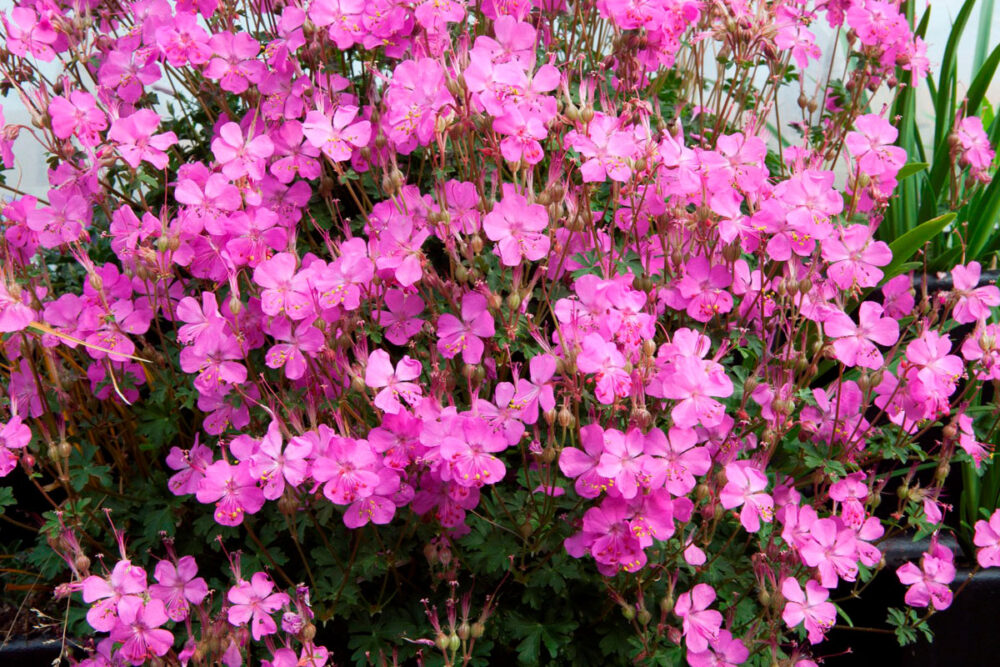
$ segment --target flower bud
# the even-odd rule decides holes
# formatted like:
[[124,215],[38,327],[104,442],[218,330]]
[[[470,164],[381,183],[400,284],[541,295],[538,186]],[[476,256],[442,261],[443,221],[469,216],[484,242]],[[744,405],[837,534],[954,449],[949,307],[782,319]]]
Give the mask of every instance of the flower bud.
[[60,457],[65,460],[69,458],[72,452],[72,446],[66,441],[64,440],[59,443],[58,448],[58,452]]
[[644,354],[648,357],[652,357],[655,355],[657,347],[655,341],[648,339],[643,342],[642,348]]
[[78,573],[84,573],[88,572],[91,564],[91,560],[87,556],[81,552],[76,557],[74,561],[74,565]]
[[651,613],[647,609],[643,608],[637,612],[636,617],[640,624],[644,626],[650,622],[651,618]]
[[593,119],[595,115],[595,109],[589,105],[580,111],[580,119],[585,123],[590,123]]
[[460,625],[457,631],[458,636],[462,641],[466,640],[470,637],[471,633],[471,628],[467,621],[463,621]]
[[455,652],[459,650],[461,646],[461,640],[457,634],[453,632],[449,638],[449,649],[451,652]]
[[480,235],[476,234],[472,238],[470,242],[470,246],[474,253],[478,255],[483,251],[484,246],[484,242]]
[[234,297],[231,297],[228,302],[228,307],[231,314],[235,316],[239,315],[243,308],[242,302],[238,299]]
[[522,302],[522,298],[519,294],[515,292],[507,296],[506,301],[508,308],[513,311],[517,310],[520,306]]
[[490,310],[495,312],[499,311],[502,305],[503,301],[502,297],[496,293],[491,293],[488,299],[488,305]]
[[443,633],[439,633],[435,639],[435,644],[439,650],[444,651],[448,651],[450,644],[450,640],[448,636]]
[[629,621],[633,620],[636,615],[636,611],[631,605],[621,604],[621,611],[624,618]]
[[485,627],[483,623],[478,621],[473,623],[471,627],[471,638],[476,639],[482,637],[485,631]]
[[558,411],[557,419],[560,426],[564,428],[570,428],[575,424],[576,420],[574,414],[569,409],[564,406]]
[[546,423],[549,425],[553,424],[557,417],[557,413],[555,409],[551,409],[543,411],[543,417]]

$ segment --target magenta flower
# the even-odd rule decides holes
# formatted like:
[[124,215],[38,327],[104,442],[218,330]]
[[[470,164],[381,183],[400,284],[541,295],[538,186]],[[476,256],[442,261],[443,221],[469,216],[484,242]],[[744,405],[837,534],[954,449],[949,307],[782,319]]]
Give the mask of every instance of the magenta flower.
[[1000,289],[994,285],[986,285],[978,288],[981,272],[981,265],[974,261],[965,266],[959,264],[952,269],[953,285],[952,295],[959,297],[952,314],[957,323],[969,323],[987,320],[990,316],[989,308],[1000,305]]
[[988,171],[993,162],[995,153],[983,128],[982,119],[976,116],[968,116],[960,120],[956,125],[953,134],[958,140],[958,150],[961,164],[969,166],[972,177],[988,182],[989,178]]
[[590,333],[583,339],[581,352],[577,355],[577,368],[584,373],[595,374],[595,395],[601,403],[610,405],[618,398],[623,398],[630,395],[632,389],[631,378],[624,368],[626,362],[624,357],[613,342],[606,341],[600,334]]
[[334,436],[330,433],[323,435],[324,427],[320,427],[321,438],[329,443],[313,463],[312,476],[319,482],[324,483],[323,493],[332,502],[339,505],[349,505],[359,499],[372,495],[380,480],[376,471],[379,463],[367,441]]
[[631,129],[620,129],[621,122],[618,118],[601,113],[596,113],[588,125],[586,135],[573,130],[566,134],[565,147],[575,149],[586,159],[580,167],[584,182],[601,182],[608,178],[614,181],[625,182],[631,178],[632,172],[629,162],[638,149]]
[[219,460],[208,466],[196,492],[197,501],[204,503],[217,503],[214,517],[218,523],[228,526],[240,525],[247,513],[254,514],[263,507],[265,500],[263,493],[249,470],[249,464],[243,463],[233,465],[223,460]]
[[144,161],[161,170],[167,166],[168,160],[165,150],[179,141],[173,131],[154,134],[160,123],[160,115],[149,109],[141,109],[127,117],[118,119],[112,125],[107,134],[109,140],[116,142],[118,153],[129,166],[135,169]]
[[250,623],[251,634],[256,642],[263,637],[277,632],[277,626],[271,615],[289,602],[289,596],[282,592],[274,592],[274,583],[266,573],[258,572],[253,574],[250,581],[242,580],[227,592],[227,599],[231,604],[227,612],[227,617],[230,624],[239,627]]
[[309,465],[308,457],[312,454],[312,446],[309,441],[301,438],[292,438],[283,450],[282,439],[278,422],[272,421],[269,426],[266,435],[258,442],[254,439],[244,435],[239,436],[231,441],[230,450],[243,462],[247,462],[251,476],[262,484],[262,494],[265,499],[276,500],[282,496],[286,482],[293,487],[297,487],[303,483],[308,475]]
[[147,575],[144,569],[134,566],[127,560],[118,561],[108,578],[93,575],[88,577],[82,582],[82,596],[85,603],[99,602],[89,609],[86,618],[91,627],[100,632],[109,632],[117,625],[119,602],[127,597],[138,599],[147,589]]
[[477,364],[481,361],[484,350],[483,338],[489,339],[496,333],[493,317],[488,311],[487,298],[476,292],[469,292],[462,299],[462,320],[448,313],[439,316],[437,327],[437,349],[444,357],[450,359],[461,353],[464,361],[469,364]]
[[728,464],[725,468],[727,483],[720,493],[719,498],[724,508],[731,509],[742,506],[740,517],[743,527],[749,532],[757,532],[760,528],[760,521],[771,523],[774,515],[774,502],[770,495],[764,492],[768,485],[768,480],[765,474],[748,461],[739,461]]
[[719,631],[717,638],[711,641],[709,650],[700,652],[688,651],[687,660],[690,667],[736,667],[744,663],[749,658],[749,650],[740,639],[734,638],[730,631],[724,629]]
[[76,135],[85,146],[95,146],[100,143],[99,132],[107,128],[107,118],[104,112],[98,108],[92,95],[82,91],[74,91],[69,94],[69,99],[62,97],[54,97],[49,104],[48,111],[51,117],[53,133],[60,138],[65,139]]
[[195,386],[200,392],[209,393],[227,389],[231,385],[241,384],[247,380],[247,368],[236,360],[243,360],[244,356],[236,336],[227,335],[209,336],[197,344],[183,348],[179,356],[181,368],[185,373],[199,373],[194,382]]
[[204,71],[204,77],[218,81],[222,89],[235,94],[240,94],[246,91],[251,83],[260,83],[267,69],[264,63],[256,59],[261,46],[251,35],[241,32],[237,34],[222,32],[211,36],[210,45],[213,55]]
[[808,566],[818,568],[820,583],[824,588],[836,588],[839,577],[853,582],[858,572],[857,560],[858,556],[857,535],[853,529],[843,526],[834,517],[814,520],[809,527],[809,535],[799,540],[799,551],[802,562]]
[[698,442],[696,433],[692,429],[671,427],[668,434],[657,428],[647,433],[645,450],[652,458],[648,470],[651,476],[650,487],[664,486],[671,495],[678,497],[684,497],[696,487],[695,475],[708,474],[712,464],[711,456],[707,448],[696,446]]
[[7,34],[6,46],[12,54],[23,58],[30,53],[33,57],[45,62],[50,62],[55,58],[56,52],[53,47],[60,41],[60,35],[47,19],[39,20],[39,15],[31,9],[24,7],[13,7],[10,11],[10,20],[5,16],[1,17]]
[[892,178],[906,162],[906,151],[894,145],[899,132],[885,119],[873,113],[857,117],[855,123],[856,131],[847,132],[845,143],[849,151],[857,161],[859,170],[871,176],[887,175]]
[[464,417],[458,419],[453,429],[443,439],[440,446],[441,458],[448,462],[451,469],[451,477],[457,485],[469,487],[479,487],[500,482],[506,474],[506,467],[494,454],[505,450],[508,446],[506,439],[481,420],[473,417]]
[[353,151],[368,144],[372,133],[371,123],[366,120],[355,121],[359,111],[357,107],[349,106],[341,106],[336,109],[332,119],[320,111],[309,111],[302,126],[302,132],[309,143],[320,150],[335,163],[349,160]]
[[381,388],[374,400],[374,405],[388,414],[398,414],[402,408],[400,398],[413,407],[422,399],[422,389],[419,385],[410,381],[419,378],[422,371],[421,363],[405,354],[394,370],[389,354],[382,349],[371,352],[365,371],[365,383],[368,387]]
[[520,418],[526,424],[535,424],[538,418],[539,410],[546,411],[554,409],[556,403],[553,388],[550,382],[556,371],[556,360],[552,355],[542,354],[532,357],[529,363],[530,379],[518,378],[516,386],[516,392],[512,400],[512,405],[520,408]]
[[[580,428],[580,438],[583,449],[571,447],[566,447],[561,451],[559,461],[559,468],[567,477],[576,479],[575,484],[576,492],[583,498],[595,498],[608,488],[610,481],[600,475],[597,470],[604,448],[605,431],[597,424],[589,424]],[[614,431],[620,436],[620,432]]]
[[197,433],[194,444],[190,450],[173,447],[166,458],[167,466],[177,471],[168,481],[168,486],[175,495],[183,495],[196,493],[205,470],[213,461],[213,455],[211,449],[199,443]]
[[158,583],[151,585],[148,590],[152,598],[159,600],[165,605],[166,613],[172,621],[182,622],[189,616],[189,605],[199,605],[208,594],[208,587],[204,579],[197,576],[197,564],[193,556],[184,556],[177,561],[176,565],[172,562],[164,560],[158,562],[154,571],[154,577]]
[[708,609],[709,605],[716,599],[716,591],[709,584],[696,584],[692,590],[678,596],[674,611],[682,620],[683,635],[686,639],[689,651],[699,653],[706,651],[710,642],[718,638],[723,618],[720,612]]
[[163,602],[157,599],[151,599],[145,602],[139,598],[130,596],[122,599],[118,605],[118,622],[111,631],[110,637],[114,642],[122,644],[116,654],[133,665],[143,665],[151,658],[164,655],[172,648],[174,637],[168,630],[158,627],[169,621]]
[[424,301],[417,293],[409,294],[397,289],[388,289],[385,294],[384,300],[387,310],[374,310],[373,314],[377,316],[379,324],[385,328],[384,332],[386,340],[396,345],[403,346],[422,329],[424,321],[418,317],[424,310]]
[[875,287],[885,274],[877,267],[888,265],[893,258],[888,245],[881,241],[874,241],[871,229],[864,225],[852,225],[840,230],[840,238],[831,237],[823,242],[823,258],[830,263],[827,274],[840,289],[849,290],[855,285],[859,287]]
[[544,233],[548,226],[548,215],[545,208],[538,204],[529,204],[524,196],[517,193],[511,185],[504,183],[503,198],[482,220],[483,229],[489,239],[497,243],[497,251],[504,266],[518,266],[523,259],[534,261],[540,260],[548,254],[550,246],[548,234]]
[[277,318],[270,324],[268,331],[279,343],[272,346],[265,356],[265,364],[272,369],[283,368],[286,377],[292,380],[298,380],[306,374],[307,367],[306,355],[313,358],[325,346],[326,340],[323,332],[315,327],[312,320],[302,321],[293,327],[293,323],[285,318]]
[[862,302],[859,311],[859,322],[856,326],[849,316],[839,310],[833,311],[823,323],[826,334],[835,339],[833,347],[837,357],[845,366],[851,367],[858,366],[871,369],[880,369],[884,362],[883,356],[875,344],[890,346],[896,343],[899,337],[899,328],[896,320],[883,316],[883,308],[875,302]]
[[212,141],[211,148],[223,174],[231,180],[235,181],[245,176],[257,181],[264,178],[266,161],[274,152],[274,144],[270,137],[265,134],[259,134],[251,139],[249,134],[245,137],[238,123],[230,122],[224,124],[219,130],[219,135]]
[[995,510],[989,520],[978,520],[975,525],[974,542],[975,546],[980,547],[977,551],[977,561],[981,567],[1000,567],[1000,510]]
[[726,290],[732,284],[732,272],[723,265],[711,266],[709,260],[703,256],[696,256],[685,265],[684,276],[677,284],[678,290],[687,301],[686,312],[693,319],[700,322],[707,322],[717,315],[728,313],[732,309],[733,303],[732,295]]
[[788,627],[792,628],[804,623],[810,644],[816,644],[823,641],[825,631],[834,625],[837,613],[834,605],[828,601],[829,592],[812,579],[807,581],[805,591],[803,591],[799,582],[794,577],[786,577],[781,584],[781,592],[786,601],[782,617]]
[[267,315],[272,316],[285,315],[294,320],[302,320],[314,314],[314,310],[307,276],[296,272],[297,260],[295,255],[286,252],[277,254],[260,264],[254,269],[253,278],[255,283],[264,288],[261,294],[261,310]]
[[640,484],[645,478],[644,468],[648,465],[648,458],[644,453],[644,440],[641,430],[634,428],[624,435],[617,431],[609,431],[605,432],[604,447],[597,468],[597,474],[614,481],[614,488],[626,499],[634,498],[638,492]]
[[635,534],[628,520],[629,511],[627,502],[621,498],[607,497],[598,507],[592,507],[585,512],[583,519],[583,534],[589,542],[589,551],[597,563],[604,566],[602,573],[610,576],[622,570],[634,572],[642,568],[647,560],[638,538]]
[[714,364],[687,356],[679,356],[672,362],[673,370],[668,380],[664,380],[661,390],[663,397],[679,401],[672,409],[671,414],[675,425],[682,428],[690,428],[699,424],[711,428],[721,423],[725,414],[724,406],[714,398],[731,396],[734,386],[723,371],[714,372]]
[[932,541],[929,551],[923,554],[920,567],[908,562],[896,570],[897,576],[902,584],[909,586],[904,599],[907,604],[913,607],[926,607],[931,604],[938,612],[951,606],[953,595],[948,586],[955,578],[956,572],[951,551],[946,547],[938,543],[935,535]]
[[12,450],[21,449],[28,445],[32,436],[30,428],[22,423],[21,419],[17,414],[13,414],[7,423],[0,425],[0,477],[6,477],[17,466],[17,457]]
[[395,513],[396,505],[391,498],[400,490],[400,478],[397,472],[389,468],[381,468],[378,473],[379,482],[375,487],[372,494],[366,497],[358,499],[347,508],[343,518],[345,526],[351,529],[357,529],[369,523],[377,525],[384,525],[390,523]]
[[[1,280],[0,283],[0,333],[7,333],[20,331],[28,327],[35,319],[35,311],[27,305],[19,298],[10,292]],[[15,287],[19,293],[21,288]]]

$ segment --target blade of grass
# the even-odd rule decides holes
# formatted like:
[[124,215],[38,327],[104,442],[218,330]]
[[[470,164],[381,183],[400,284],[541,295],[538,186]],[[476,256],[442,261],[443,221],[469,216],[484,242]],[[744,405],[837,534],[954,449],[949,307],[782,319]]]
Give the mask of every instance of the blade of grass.
[[980,9],[976,44],[973,62],[973,71],[979,71],[985,61],[986,55],[989,47],[994,9],[994,0],[983,0]]

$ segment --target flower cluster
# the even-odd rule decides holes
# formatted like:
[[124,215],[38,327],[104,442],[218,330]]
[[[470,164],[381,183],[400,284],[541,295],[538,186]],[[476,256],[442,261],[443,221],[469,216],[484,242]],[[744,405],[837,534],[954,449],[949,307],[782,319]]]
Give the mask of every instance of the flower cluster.
[[[17,193],[0,211],[0,309],[6,418],[0,425],[0,474],[50,475],[79,510],[70,534],[92,524],[78,493],[129,497],[105,483],[106,469],[130,479],[133,459],[205,533],[250,537],[261,566],[225,591],[213,596],[190,554],[143,565],[125,556],[103,576],[67,559],[100,640],[84,665],[210,662],[325,665],[305,586],[282,593],[264,570],[298,562],[332,618],[348,586],[356,604],[378,566],[387,573],[366,620],[383,610],[383,594],[411,581],[401,554],[421,543],[434,574],[453,582],[462,567],[523,581],[534,559],[581,558],[617,596],[661,595],[662,622],[637,624],[645,659],[674,647],[693,665],[739,665],[759,650],[803,667],[836,620],[832,589],[863,584],[883,565],[880,539],[910,528],[934,533],[946,522],[942,482],[952,460],[985,465],[991,455],[972,399],[983,384],[1000,378],[1000,293],[973,260],[953,267],[953,289],[929,298],[877,231],[908,161],[888,113],[870,107],[860,92],[911,88],[928,73],[924,45],[893,1],[745,2],[674,0],[643,2],[318,0],[246,6],[219,0],[68,6],[25,0],[3,17],[9,55],[0,68],[33,118],[34,129],[5,125],[0,139],[5,167],[14,135],[27,129],[53,158],[45,197]],[[782,123],[772,102],[787,79],[805,86],[821,54],[811,24],[849,28],[848,79],[801,98],[801,118]],[[951,551],[936,541],[924,557],[897,570],[910,606],[947,608],[956,571]],[[956,120],[952,150],[972,179],[987,179],[994,153],[976,117]],[[944,473],[929,481],[910,468],[893,512],[877,512],[892,469],[932,457]],[[468,663],[482,628],[442,633],[432,616],[446,664]],[[975,526],[980,565],[999,564],[997,515]],[[717,88],[691,92],[686,76],[709,57],[725,74]],[[519,551],[485,559],[467,551],[510,535]],[[724,82],[761,64],[773,73],[758,89]],[[756,587],[760,604],[751,611],[720,612]],[[267,548],[286,527],[291,548],[276,559]],[[59,77],[32,77],[36,61],[59,63]],[[702,580],[721,560],[728,574]],[[636,572],[656,571],[654,589]],[[767,136],[772,112],[780,141]]]

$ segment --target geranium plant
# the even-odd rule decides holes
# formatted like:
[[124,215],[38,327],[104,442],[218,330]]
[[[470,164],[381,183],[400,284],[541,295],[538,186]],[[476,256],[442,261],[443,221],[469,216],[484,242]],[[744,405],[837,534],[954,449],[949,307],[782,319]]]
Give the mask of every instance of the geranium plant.
[[[37,141],[50,165],[45,196],[25,194],[10,180],[2,218],[0,313],[4,361],[0,473],[23,478],[51,507],[43,516],[17,515],[19,498],[5,491],[8,523],[39,530],[37,543],[20,545],[21,570],[50,582],[64,614],[65,656],[80,665],[267,665],[560,663],[567,664],[813,665],[831,628],[851,624],[837,604],[859,594],[884,565],[880,542],[898,533],[935,537],[923,558],[898,569],[899,606],[886,611],[901,639],[909,640],[953,600],[954,556],[937,537],[950,510],[940,488],[953,461],[990,459],[982,430],[996,406],[969,411],[970,398],[997,378],[1000,344],[992,321],[1000,290],[967,281],[934,301],[913,291],[912,237],[892,247],[875,236],[908,159],[888,114],[868,94],[910,92],[928,73],[925,47],[896,3],[875,0],[583,2],[340,1],[67,3],[21,2],[4,16],[3,85],[30,113],[31,126],[3,126],[3,166],[15,165],[14,139]],[[846,35],[843,74],[821,61],[816,24]],[[997,566],[997,517],[975,526],[980,567]],[[976,133],[977,161],[995,159]],[[953,271],[968,278],[980,268],[963,260]]]

